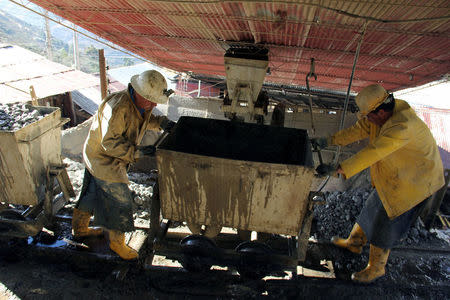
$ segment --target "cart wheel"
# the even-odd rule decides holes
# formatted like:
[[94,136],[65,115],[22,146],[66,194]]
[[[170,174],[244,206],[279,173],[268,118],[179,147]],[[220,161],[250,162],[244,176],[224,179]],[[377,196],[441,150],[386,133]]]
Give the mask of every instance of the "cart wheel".
[[258,255],[264,254],[265,255],[274,253],[273,251],[268,245],[258,242],[252,241],[248,241],[242,243],[237,246],[235,250],[240,254],[240,262],[237,269],[240,275],[244,278],[252,279],[257,280],[261,279],[265,276],[270,272],[267,262],[263,261]]
[[217,251],[217,247],[215,243],[210,239],[204,236],[198,235],[189,235],[181,240],[180,243],[183,255],[181,261],[182,266],[187,270],[193,272],[201,272],[208,271],[212,265],[211,260],[211,256]]
[[[23,255],[25,250],[28,245],[27,238],[10,237],[6,236],[0,236],[0,255],[4,258],[9,261],[18,261]],[[19,211],[12,209],[6,209],[1,211],[0,212],[0,217],[7,219],[18,220],[26,221],[26,219]],[[5,223],[0,222],[0,232],[6,234],[11,230],[12,225]]]

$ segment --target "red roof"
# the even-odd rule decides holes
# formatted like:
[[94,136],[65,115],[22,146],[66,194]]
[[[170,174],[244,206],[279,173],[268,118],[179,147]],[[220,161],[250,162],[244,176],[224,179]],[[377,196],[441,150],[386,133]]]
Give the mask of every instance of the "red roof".
[[[387,89],[396,90],[419,85],[439,79],[450,70],[450,2],[446,0],[427,1],[417,0],[393,1],[389,0],[371,1],[346,1],[342,0],[308,1],[227,1],[205,0],[199,1],[117,0],[113,1],[95,0],[32,0],[38,5],[114,43],[159,65],[178,71],[207,75],[225,75],[223,55],[231,42],[241,45],[258,44],[269,49],[270,75],[266,76],[266,82],[304,86],[306,74],[310,71],[310,59],[315,58],[317,81],[310,82],[312,87],[346,92],[359,39],[363,37],[352,88],[356,92],[370,83],[382,83]],[[368,21],[364,36],[360,34]]]

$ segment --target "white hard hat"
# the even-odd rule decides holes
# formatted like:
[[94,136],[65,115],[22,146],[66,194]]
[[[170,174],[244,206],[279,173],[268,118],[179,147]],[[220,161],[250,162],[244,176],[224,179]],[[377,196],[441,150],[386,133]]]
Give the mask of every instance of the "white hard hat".
[[149,70],[141,73],[142,74],[132,76],[130,81],[133,88],[138,94],[148,100],[159,104],[163,104],[167,103],[168,99],[167,90],[167,84],[166,80],[163,75],[159,72],[155,70]]
[[362,116],[365,116],[374,110],[386,100],[389,95],[387,91],[379,84],[372,84],[362,89],[357,95],[355,99],[357,105],[359,109]]

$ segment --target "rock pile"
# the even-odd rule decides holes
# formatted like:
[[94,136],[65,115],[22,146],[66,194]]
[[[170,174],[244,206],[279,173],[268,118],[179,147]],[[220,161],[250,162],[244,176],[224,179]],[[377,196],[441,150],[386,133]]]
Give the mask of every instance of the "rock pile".
[[[128,173],[130,182],[129,187],[132,192],[134,200],[134,218],[145,219],[149,213],[148,206],[152,195],[155,178],[154,176],[141,173]],[[76,195],[66,207],[67,208],[73,208],[81,191],[84,174],[84,165],[68,158],[65,158],[63,162],[67,165],[67,171]]]
[[[329,192],[325,193],[326,201],[325,205],[318,205],[314,207],[315,225],[310,232],[317,240],[329,241],[331,237],[336,235],[342,237],[347,237],[351,230],[363,206],[364,202],[368,197],[371,191],[370,189],[355,189],[342,192]],[[410,230],[407,235],[400,243],[400,245],[418,245],[429,241],[433,239],[439,240],[436,234],[425,229],[421,222],[418,220]]]
[[28,104],[20,103],[15,103],[1,104],[0,102],[0,131],[17,131],[25,126],[35,122],[43,118],[43,117],[36,108]]
[[[363,206],[364,202],[368,197],[371,191],[369,188],[361,189],[348,190],[344,192],[326,192],[325,197],[326,203],[315,207],[314,212],[314,221],[311,232],[315,239],[326,242],[330,241],[331,237],[336,235],[341,237],[346,238],[350,232]],[[433,230],[430,232],[424,228],[421,222],[418,219],[414,226],[412,226],[405,238],[394,247],[410,247],[414,248],[431,247],[448,247],[448,242],[437,235],[437,231]],[[337,248],[332,248],[335,253],[333,254],[334,270],[344,273],[349,273],[362,270],[367,263],[368,257],[368,246],[366,245],[362,255],[353,254],[343,249]],[[406,260],[400,257],[391,257],[388,262],[389,276],[395,276],[392,270],[396,270],[395,266],[399,266],[404,265]],[[439,263],[443,263],[444,259],[436,259]]]

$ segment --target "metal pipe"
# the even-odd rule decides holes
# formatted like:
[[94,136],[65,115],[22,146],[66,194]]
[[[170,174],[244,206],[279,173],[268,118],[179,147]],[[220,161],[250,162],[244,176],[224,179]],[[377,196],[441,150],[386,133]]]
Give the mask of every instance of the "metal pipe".
[[[366,30],[368,22],[366,21],[364,22],[359,42],[358,43],[354,58],[350,79],[344,104],[344,108],[342,116],[339,127],[339,131],[343,129],[345,122],[346,115],[348,106],[350,92],[351,90],[352,82],[354,75],[359,54]],[[341,150],[341,146],[338,146],[336,152],[335,159],[334,157],[333,164],[337,164],[340,154]],[[327,183],[330,177],[331,176],[327,176],[327,177],[322,183],[318,190],[320,192]]]
[[310,72],[306,75],[306,84],[308,93],[309,103],[310,116],[312,131],[313,134],[315,134],[315,128],[313,116],[312,101],[312,97],[309,84],[309,77],[314,77],[316,81],[317,80],[317,76],[315,73],[315,63],[314,58],[311,58]]

